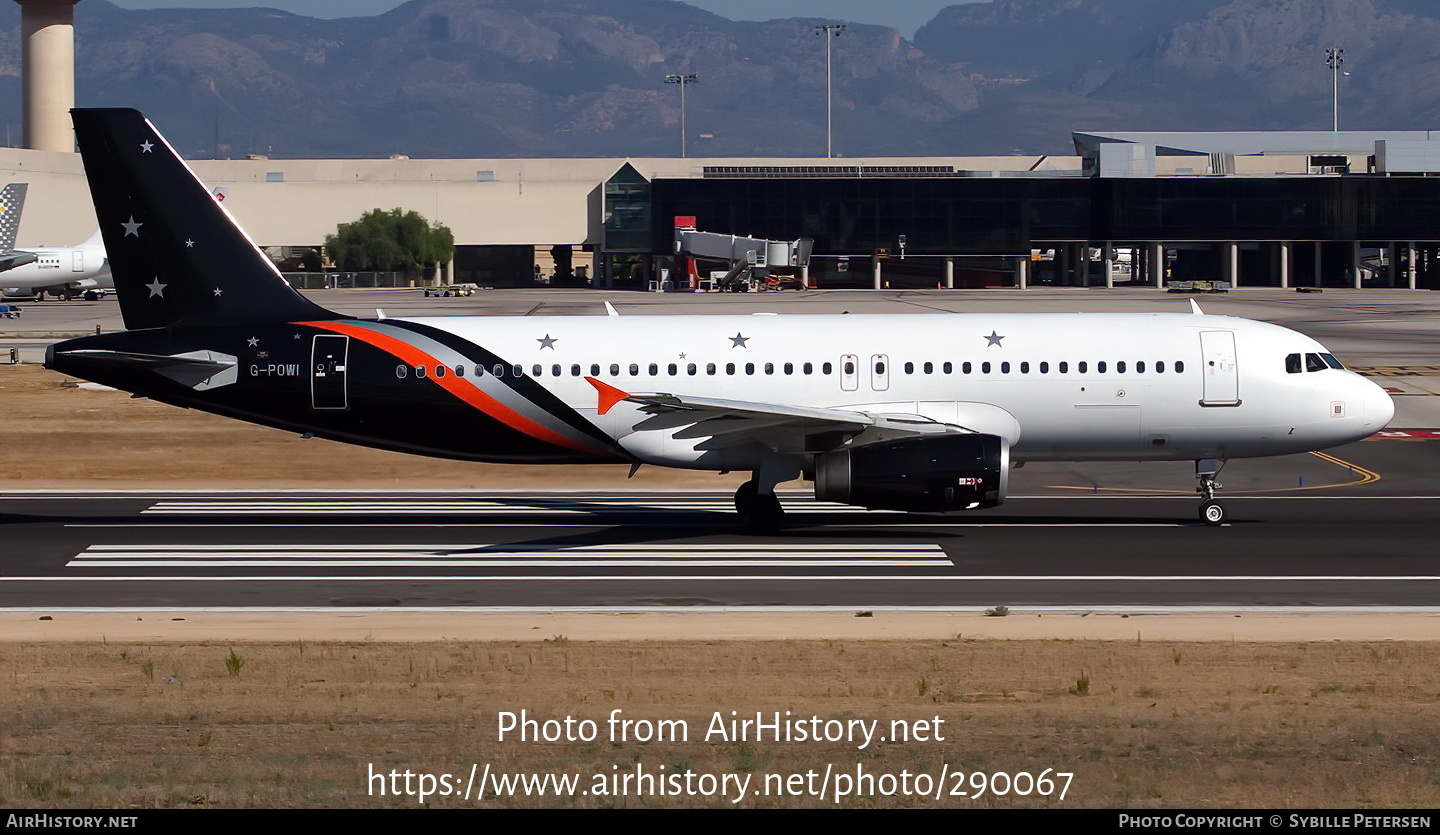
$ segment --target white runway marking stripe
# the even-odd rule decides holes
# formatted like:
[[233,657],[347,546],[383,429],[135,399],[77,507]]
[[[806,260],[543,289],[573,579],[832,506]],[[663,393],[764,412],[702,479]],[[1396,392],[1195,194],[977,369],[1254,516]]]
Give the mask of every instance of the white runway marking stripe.
[[0,585],[21,582],[238,582],[246,581],[283,582],[449,582],[485,580],[490,581],[551,582],[578,581],[707,581],[720,582],[773,581],[936,582],[1032,582],[1077,581],[1193,582],[1198,581],[1255,582],[1327,581],[1338,582],[1440,582],[1440,576],[1373,576],[1367,575],[1301,576],[1070,576],[967,575],[959,574],[915,575],[868,575],[864,574],[810,575],[763,574],[755,575],[678,575],[670,574],[636,575],[589,574],[581,575],[410,575],[338,575],[222,575],[50,576],[17,576],[0,579]]
[[917,568],[952,567],[949,560],[937,545],[874,546],[847,544],[806,544],[790,545],[599,545],[560,547],[545,545],[490,546],[427,544],[132,545],[91,545],[67,564],[78,567],[455,567],[483,568],[520,567],[543,568],[733,567],[738,568],[893,567]]
[[[601,512],[652,512],[658,510],[676,510],[733,513],[733,502],[709,500],[688,501],[629,499],[622,498],[585,501],[512,501],[482,500],[434,501],[413,500],[403,501],[323,501],[291,500],[269,501],[160,501],[141,513],[151,515],[316,513],[339,514],[433,514],[437,513],[480,514],[574,515]],[[809,513],[862,513],[861,509],[838,504],[807,501],[794,501],[786,505],[794,510]],[[892,514],[898,511],[878,511]]]

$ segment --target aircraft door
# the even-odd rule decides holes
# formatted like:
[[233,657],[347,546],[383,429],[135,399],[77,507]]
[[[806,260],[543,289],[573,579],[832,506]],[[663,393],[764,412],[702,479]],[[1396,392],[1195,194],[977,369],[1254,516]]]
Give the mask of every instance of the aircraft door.
[[317,410],[328,409],[348,409],[347,366],[349,337],[342,335],[317,335],[313,338],[311,368],[312,408]]
[[78,250],[72,253],[72,272],[83,272],[84,268],[84,252]]
[[876,391],[886,391],[889,387],[889,380],[890,366],[888,355],[882,354],[876,354],[871,357],[871,379],[872,389]]
[[859,378],[858,355],[846,354],[841,357],[840,365],[841,375],[841,386],[843,391],[858,391]]
[[1202,331],[1200,335],[1202,351],[1203,392],[1200,406],[1237,406],[1241,403],[1238,390],[1238,372],[1234,333],[1230,331]]

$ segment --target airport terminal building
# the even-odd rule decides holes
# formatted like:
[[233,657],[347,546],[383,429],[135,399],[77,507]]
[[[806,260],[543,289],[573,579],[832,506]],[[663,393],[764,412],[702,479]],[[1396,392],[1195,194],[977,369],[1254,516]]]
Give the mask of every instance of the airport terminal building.
[[[1344,132],[1074,133],[1074,156],[731,159],[331,159],[194,160],[192,165],[259,244],[275,254],[322,245],[326,235],[370,209],[400,207],[449,226],[458,244],[455,260],[440,271],[440,280],[506,287],[544,281],[563,263],[594,286],[645,290],[676,269],[674,218],[693,217],[702,231],[784,240],[806,237],[815,241],[807,282],[820,288],[1164,285],[1168,281],[1214,280],[1238,286],[1440,288],[1440,131]],[[31,183],[17,246],[77,244],[93,231],[94,221],[78,155],[52,151],[0,148],[0,181]]]

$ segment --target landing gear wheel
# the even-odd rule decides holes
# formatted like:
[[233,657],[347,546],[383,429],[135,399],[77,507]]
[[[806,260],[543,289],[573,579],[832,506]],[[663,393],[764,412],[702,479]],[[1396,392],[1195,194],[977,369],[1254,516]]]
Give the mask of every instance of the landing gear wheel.
[[735,503],[742,529],[749,534],[761,534],[772,533],[779,528],[783,520],[784,512],[775,494],[759,494],[755,481],[748,481],[739,488],[735,496]]
[[1210,526],[1220,526],[1225,522],[1226,516],[1226,512],[1224,506],[1218,501],[1211,500],[1203,502],[1199,511],[1200,519]]

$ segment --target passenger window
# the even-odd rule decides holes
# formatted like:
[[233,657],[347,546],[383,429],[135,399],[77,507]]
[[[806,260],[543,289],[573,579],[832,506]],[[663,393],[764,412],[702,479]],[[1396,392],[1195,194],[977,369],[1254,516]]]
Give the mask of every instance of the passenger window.
[[884,362],[876,362],[874,366],[874,370],[876,374],[881,375],[885,374],[886,367]]
[[1163,373],[1165,369],[1165,363],[1162,361],[1157,361],[1155,364],[1155,373]]
[[476,377],[483,377],[485,373],[485,369],[482,365],[476,364],[474,371]]
[[558,364],[553,364],[551,371],[552,375],[557,377],[562,376],[562,367]]
[[934,370],[934,366],[932,362],[925,362],[923,365],[923,372],[928,375],[933,374]]
[[648,364],[648,372],[649,376],[658,376],[659,370],[658,365],[654,363]]
[[1077,365],[1077,372],[1081,374],[1087,373],[1088,367],[1088,363],[1085,361],[1079,361]]
[[405,379],[408,374],[408,366],[402,365],[398,365],[396,371],[396,376],[400,379]]
[[601,374],[601,368],[599,364],[592,364],[590,367],[590,376],[597,377]]
[[746,363],[745,368],[745,375],[753,375],[755,372],[755,363]]
[[833,365],[829,362],[823,363],[821,368],[822,374],[826,375],[830,375],[833,370]]
[[499,378],[503,378],[505,375],[505,366],[501,364],[495,364],[492,369],[493,375]]
[[909,374],[914,374],[914,363],[907,361],[904,365],[904,373]]
[[767,375],[773,375],[774,371],[774,363],[767,362],[764,366],[764,373]]
[[1039,373],[1044,374],[1048,374],[1049,370],[1049,363],[1044,361],[1039,363]]
[[1328,353],[1324,353],[1319,356],[1332,368],[1339,370],[1343,370],[1344,368],[1343,364],[1332,355]]
[[1136,373],[1145,373],[1145,361],[1137,361],[1136,366]]
[[1307,372],[1312,372],[1324,370],[1328,367],[1319,354],[1313,353],[1306,353],[1305,358]]
[[539,377],[543,376],[543,367],[539,364],[534,364],[532,367],[532,377]]
[[426,377],[426,366],[415,366],[415,375],[418,379],[422,379]]
[[987,374],[991,373],[991,363],[987,361],[981,364],[981,370],[983,374]]
[[1061,361],[1058,365],[1058,373],[1064,374],[1068,372],[1068,363],[1065,361]]
[[435,376],[438,378],[442,378],[445,376],[446,368],[445,366],[435,366]]
[[706,373],[711,376],[715,375],[717,371],[717,367],[715,363],[708,363],[706,367]]
[[1030,365],[1027,360],[1020,363],[1020,372],[1023,374],[1028,374],[1030,370]]
[[454,373],[456,377],[465,377],[465,371],[464,366],[458,365],[454,367]]
[[786,375],[792,375],[794,371],[793,363],[788,362],[783,365],[783,373]]
[[524,371],[523,366],[519,364],[514,364],[512,370],[513,376],[517,377],[524,377]]
[[667,368],[669,376],[676,376],[678,372],[678,366],[674,363],[670,363]]
[[1011,369],[1010,368],[1010,364],[1007,360],[1000,363],[1000,372],[1003,374],[1009,374]]
[[1183,373],[1184,369],[1184,365],[1183,361],[1175,361],[1175,373]]
[[846,375],[852,375],[856,373],[855,364],[852,362],[848,361],[843,364],[843,373]]
[[1122,374],[1126,373],[1126,361],[1118,361],[1116,364],[1116,372]]
[[1105,361],[1098,361],[1096,365],[1097,373],[1101,374],[1105,374],[1107,369],[1107,365]]
[[727,363],[725,367],[725,374],[733,376],[736,372],[736,367],[735,363]]
[[953,364],[948,361],[943,363],[942,370],[944,374],[948,375],[953,373]]
[[620,376],[620,365],[612,363],[610,366],[610,376]]
[[582,370],[580,364],[572,364],[570,374],[571,372],[571,376],[577,377],[581,375]]
[[973,368],[972,363],[967,361],[962,364],[962,373],[968,375],[972,373]]
[[697,373],[697,364],[693,363],[689,363],[687,366],[687,374],[690,376],[695,376]]
[[639,365],[635,363],[631,363],[628,368],[628,372],[630,376],[634,377],[640,375],[640,369]]
[[811,375],[813,372],[813,364],[809,362],[803,363],[802,370],[803,374],[807,375]]

